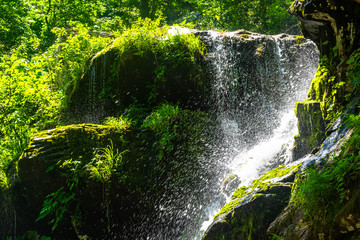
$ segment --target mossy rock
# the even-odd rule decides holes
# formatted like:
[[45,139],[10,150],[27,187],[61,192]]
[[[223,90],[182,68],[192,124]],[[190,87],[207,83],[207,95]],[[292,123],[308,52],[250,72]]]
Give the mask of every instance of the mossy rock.
[[266,239],[266,230],[269,225],[285,207],[290,196],[291,187],[286,185],[276,185],[263,192],[255,194],[249,201],[244,204],[240,204],[232,208],[232,210],[218,217],[216,221],[212,223],[212,224],[205,234],[202,240],[227,239]]
[[[63,176],[64,172],[57,167],[57,164],[61,163],[67,160],[78,160],[86,163],[90,162],[94,155],[94,150],[110,145],[110,139],[117,148],[122,148],[121,142],[124,132],[119,132],[115,127],[89,124],[81,124],[61,127],[51,130],[44,131],[36,135],[32,140],[30,144],[18,161],[18,182],[15,186],[15,207],[17,212],[18,230],[20,232],[35,229],[41,233],[50,234],[48,222],[43,220],[38,222],[35,221],[38,217],[44,201],[48,195],[55,192],[67,184],[67,179]],[[97,196],[94,202],[101,203],[102,201],[101,185],[94,182],[88,184],[93,186],[91,187],[86,186],[83,190],[85,195],[92,188],[93,196]],[[60,227],[61,231],[60,236],[71,239],[75,236],[72,224],[68,222]],[[69,234],[65,234],[66,230]]]
[[[200,52],[196,52],[179,43],[169,44],[173,48],[170,54],[160,49],[155,50],[146,45],[139,49],[127,47],[125,51],[120,47],[116,45],[109,47],[92,58],[90,68],[78,82],[73,91],[67,94],[69,98],[68,105],[68,114],[69,122],[85,122],[98,123],[108,116],[114,116],[123,112],[125,108],[134,103],[154,107],[164,101],[189,107],[196,106],[197,109],[205,105],[204,91],[204,84],[209,84],[206,75],[206,67],[204,64],[204,57]],[[191,61],[186,58],[191,54],[195,54],[195,60]]]
[[297,102],[295,108],[295,112],[298,119],[298,123],[299,135],[295,136],[295,143],[293,159],[297,159],[312,151],[315,148],[321,145],[326,136],[325,133],[325,123],[323,117],[322,106],[323,102],[311,101],[305,101],[301,102]]
[[[9,190],[9,196],[13,201],[14,205],[13,209],[16,213],[16,227],[19,235],[24,234],[29,231],[35,231],[40,235],[50,236],[57,239],[75,239],[79,236],[87,235],[93,239],[109,239],[120,235],[127,239],[135,239],[140,233],[131,226],[146,225],[142,231],[148,231],[150,227],[159,228],[154,222],[165,225],[163,219],[159,219],[159,203],[164,196],[170,199],[178,199],[181,192],[185,198],[195,190],[194,181],[203,173],[204,165],[199,159],[200,154],[206,151],[204,146],[211,145],[210,141],[205,135],[209,126],[206,114],[182,109],[180,116],[163,128],[168,127],[173,138],[165,140],[171,142],[172,149],[163,148],[163,157],[159,157],[159,147],[160,141],[165,139],[157,132],[147,128],[141,129],[134,127],[122,128],[118,127],[90,124],[71,125],[41,132],[34,137],[18,162],[17,183]],[[100,150],[108,148],[111,144],[114,151],[123,152],[120,165],[111,170],[111,179],[104,181],[90,175],[87,167],[93,162]],[[64,217],[52,232],[53,222],[49,224],[55,217],[54,212],[36,221],[44,207],[45,200],[59,193],[72,197],[66,203]],[[7,217],[0,208],[1,216]]]
[[271,222],[278,216],[288,203],[290,198],[292,182],[294,181],[294,177],[298,170],[301,164],[289,166],[281,166],[264,174],[262,177],[252,182],[251,186],[244,186],[236,190],[231,197],[232,201],[225,205],[215,217],[213,222],[203,236],[203,240],[216,239],[266,239],[267,229]]

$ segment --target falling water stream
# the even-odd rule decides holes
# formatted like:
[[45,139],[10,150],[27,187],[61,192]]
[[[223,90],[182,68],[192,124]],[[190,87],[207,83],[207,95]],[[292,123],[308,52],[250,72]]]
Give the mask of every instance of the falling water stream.
[[[213,79],[211,99],[211,105],[217,117],[218,127],[217,135],[222,138],[218,159],[212,159],[222,171],[218,172],[217,184],[212,183],[212,188],[216,188],[217,196],[213,195],[204,208],[207,216],[202,218],[201,226],[189,239],[200,239],[222,206],[229,201],[233,191],[240,186],[247,185],[267,171],[280,165],[289,163],[291,159],[291,149],[293,145],[293,138],[297,131],[297,119],[294,113],[295,102],[305,99],[310,82],[315,73],[318,59],[314,44],[309,41],[305,42],[300,50],[295,51],[294,37],[285,35],[268,36],[253,34],[245,40],[239,40],[238,32],[227,33],[207,32],[201,39],[210,46],[208,56],[213,72]],[[235,174],[235,178],[227,182],[229,174]],[[256,50],[252,52],[250,45],[255,46]]]

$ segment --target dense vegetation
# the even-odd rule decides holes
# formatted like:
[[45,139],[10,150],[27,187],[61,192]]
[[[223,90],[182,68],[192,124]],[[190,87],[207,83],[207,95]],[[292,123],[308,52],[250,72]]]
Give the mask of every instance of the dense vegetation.
[[[118,37],[117,44],[127,47],[132,40],[139,49],[156,43],[155,38],[165,34],[167,28],[160,28],[169,24],[189,22],[193,26],[200,28],[209,28],[231,30],[240,28],[267,33],[280,33],[298,25],[293,17],[286,14],[286,9],[291,1],[271,1],[267,4],[259,1],[243,1],[239,3],[228,1],[179,0],[170,2],[162,0],[120,1],[109,0],[73,1],[65,1],[53,0],[48,1],[30,0],[0,0],[0,7],[0,114],[0,168],[3,175],[10,163],[21,155],[24,148],[28,145],[30,137],[37,131],[65,124],[63,114],[68,99],[77,81],[86,71],[89,66],[88,59],[97,52],[103,49],[111,42],[113,37]],[[186,47],[196,47],[196,40],[189,38],[184,38]],[[159,78],[164,77],[164,68],[160,66],[157,70]],[[158,46],[161,51],[172,51],[169,47]],[[180,43],[183,40],[174,40]]]
[[140,17],[153,19],[162,18],[163,22],[171,25],[185,21],[193,23],[198,28],[212,28],[226,30],[233,30],[243,28],[247,30],[273,34],[291,30],[297,26],[297,21],[285,12],[292,1],[286,0],[267,1],[249,0],[239,2],[231,1],[178,0],[174,1],[158,0],[112,0],[68,1],[52,0],[48,1],[30,0],[0,0],[0,47],[6,50],[21,43],[25,46],[33,45],[36,41],[40,43],[40,48],[44,49],[53,43],[55,36],[52,31],[55,27],[72,28],[75,22],[80,23],[93,30],[106,31],[120,31],[129,26]]

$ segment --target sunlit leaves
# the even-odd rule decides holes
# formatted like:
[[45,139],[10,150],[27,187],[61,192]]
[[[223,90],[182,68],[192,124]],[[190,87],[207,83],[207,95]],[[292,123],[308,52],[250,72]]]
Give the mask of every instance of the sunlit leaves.
[[24,149],[28,144],[31,134],[39,129],[44,129],[56,125],[58,121],[61,98],[61,94],[53,89],[52,89],[49,76],[49,72],[47,72],[47,62],[43,55],[33,56],[30,60],[19,57],[15,54],[11,55],[3,55],[0,59],[0,137],[1,140],[0,151],[2,164],[5,166],[11,161],[19,157]]

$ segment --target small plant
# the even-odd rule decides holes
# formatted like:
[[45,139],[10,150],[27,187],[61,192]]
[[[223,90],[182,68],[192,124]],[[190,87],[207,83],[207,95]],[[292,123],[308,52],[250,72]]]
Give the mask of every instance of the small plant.
[[122,159],[122,155],[128,150],[122,151],[124,152],[119,153],[117,148],[115,152],[114,150],[113,143],[110,139],[111,144],[106,147],[95,150],[94,155],[95,155],[91,162],[85,165],[85,170],[89,173],[89,177],[96,180],[101,182],[105,185],[110,184],[112,177],[114,173],[120,166]]
[[52,230],[55,230],[59,223],[62,221],[65,214],[68,211],[71,201],[75,199],[75,193],[72,193],[65,190],[64,187],[62,187],[54,193],[49,194],[43,204],[43,207],[36,221],[38,221],[50,215],[54,214],[55,218],[51,220],[50,220],[49,224],[52,224]]
[[116,171],[121,167],[122,155],[127,151],[120,152],[119,154],[118,149],[114,150],[113,142],[110,139],[110,143],[107,147],[98,149],[94,151],[94,157],[87,165],[85,161],[81,156],[77,159],[69,159],[64,161],[62,160],[55,165],[51,166],[47,171],[52,171],[56,169],[62,172],[62,176],[66,178],[66,186],[60,188],[55,192],[48,195],[45,200],[41,211],[37,220],[38,221],[48,216],[53,215],[53,219],[50,220],[49,224],[52,224],[52,230],[54,230],[63,219],[65,215],[70,213],[74,214],[71,209],[74,204],[78,204],[76,199],[78,188],[80,183],[80,179],[93,179],[102,183],[103,185],[103,199],[105,202],[107,218],[109,222],[109,200],[108,198],[112,180]]
[[165,152],[169,152],[173,149],[173,145],[172,141],[174,140],[177,133],[177,128],[179,127],[179,123],[176,122],[179,120],[181,111],[179,107],[176,104],[175,106],[168,103],[163,103],[152,113],[146,118],[142,126],[143,127],[152,130],[159,137],[159,141],[155,143],[159,152],[158,158],[161,160],[164,156]]
[[112,126],[118,129],[119,130],[126,130],[132,125],[132,121],[127,118],[126,118],[122,116],[118,117],[109,117],[105,119],[104,124],[107,125]]
[[110,230],[110,224],[109,203],[110,205],[109,198],[109,193],[111,186],[112,179],[117,169],[119,169],[122,159],[122,155],[128,150],[122,151],[124,152],[119,153],[117,148],[115,152],[114,150],[113,143],[110,139],[111,144],[104,148],[99,149],[94,152],[95,155],[91,162],[84,167],[89,175],[89,177],[98,181],[103,184],[103,199],[105,203],[106,209],[106,213],[108,224],[108,230]]
[[145,128],[148,128],[159,134],[168,126],[178,118],[180,114],[180,109],[177,105],[173,105],[169,103],[166,102],[161,105],[152,113],[145,120],[142,126]]

